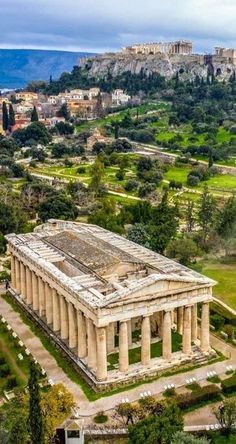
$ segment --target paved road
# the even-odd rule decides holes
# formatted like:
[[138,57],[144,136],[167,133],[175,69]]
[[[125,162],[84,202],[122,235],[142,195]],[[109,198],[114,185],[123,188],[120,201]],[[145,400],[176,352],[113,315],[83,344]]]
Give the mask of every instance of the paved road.
[[220,362],[196,369],[192,371],[175,375],[168,377],[164,377],[130,390],[126,392],[103,398],[93,402],[89,402],[83,392],[78,385],[72,382],[58,365],[56,361],[44,347],[39,339],[35,336],[27,325],[23,322],[18,313],[14,311],[8,303],[0,297],[0,314],[3,315],[15,331],[19,337],[30,350],[41,366],[46,370],[48,377],[52,379],[56,382],[61,382],[73,393],[75,400],[79,407],[81,416],[87,416],[94,415],[97,411],[113,409],[116,405],[120,403],[123,396],[128,397],[130,401],[134,401],[140,398],[140,393],[144,391],[150,390],[154,396],[163,393],[164,385],[173,383],[177,387],[184,386],[187,378],[195,377],[200,380],[205,380],[207,372],[215,370],[219,375],[225,373],[226,365],[230,364],[236,367],[236,349],[215,337],[211,337],[212,346],[231,358],[226,361]]

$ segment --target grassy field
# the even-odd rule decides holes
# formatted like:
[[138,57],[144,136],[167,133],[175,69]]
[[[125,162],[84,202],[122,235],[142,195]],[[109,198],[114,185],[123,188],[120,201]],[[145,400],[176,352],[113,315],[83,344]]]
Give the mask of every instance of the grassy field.
[[218,260],[206,260],[198,263],[198,267],[200,267],[203,274],[217,281],[218,283],[213,289],[213,294],[220,299],[231,306],[232,308],[236,310],[236,261],[229,263],[223,263]]
[[[25,386],[28,380],[29,374],[29,367],[31,358],[25,354],[24,348],[19,346],[19,338],[14,338],[12,335],[12,330],[10,333],[4,323],[0,322],[0,361],[3,362],[0,366],[0,394],[4,389],[9,389],[8,385],[11,381],[12,378],[15,378],[16,384],[15,386],[21,387]],[[9,374],[1,375],[2,369],[6,368],[7,365],[9,368]],[[23,360],[19,360],[19,354],[22,354]]]

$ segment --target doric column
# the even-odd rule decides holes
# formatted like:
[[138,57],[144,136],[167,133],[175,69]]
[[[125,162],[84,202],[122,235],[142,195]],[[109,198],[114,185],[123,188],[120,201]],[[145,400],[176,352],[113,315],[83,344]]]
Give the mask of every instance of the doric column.
[[185,307],[184,308],[184,318],[183,335],[183,339],[182,344],[183,342],[183,353],[188,355],[191,354],[191,306],[187,306]]
[[34,311],[38,311],[39,309],[39,294],[38,283],[38,279],[37,275],[33,272],[32,273],[32,287],[33,305],[33,309]]
[[21,289],[20,274],[20,263],[18,259],[19,258],[15,258],[15,278],[16,286],[15,286],[17,293],[21,293]]
[[32,293],[32,276],[31,271],[28,266],[27,268],[26,266],[26,287],[27,291],[26,292],[27,300],[27,304],[30,305],[31,305],[33,300]]
[[128,322],[127,320],[128,336],[128,343],[129,347],[132,347],[132,322],[130,319]]
[[183,333],[183,319],[184,307],[178,307],[177,310],[177,332],[182,335]]
[[20,273],[21,289],[21,293],[22,299],[26,299],[26,273],[24,264],[21,261],[20,266]]
[[52,289],[53,307],[53,331],[56,332],[60,330],[60,325],[61,327],[60,320],[60,305],[59,296],[56,290],[54,289]]
[[11,284],[14,290],[15,288],[16,290],[16,283],[15,268],[15,258],[13,254],[11,254]]
[[161,339],[163,335],[163,321],[164,313],[165,312],[161,311],[157,313],[158,330],[158,334]]
[[94,370],[96,369],[97,361],[97,354],[96,339],[96,335],[95,326],[92,320],[90,319],[87,320],[88,334],[88,358],[87,363],[88,361],[88,367]]
[[106,337],[106,330],[105,326],[100,328],[96,328],[97,346],[97,370],[96,374],[97,378],[99,381],[103,381],[107,379],[107,358]]
[[151,337],[150,320],[150,316],[145,316],[142,321],[141,332],[141,361],[144,366],[148,366],[150,364],[151,354]]
[[63,340],[67,340],[69,336],[68,316],[68,314],[67,303],[63,295],[61,295],[60,298],[60,305],[61,323],[61,337]]
[[209,304],[208,302],[204,302],[203,304],[202,302],[201,322],[201,348],[202,352],[206,353],[209,351],[210,347],[210,336],[209,331],[210,333],[209,316]]
[[113,351],[114,351],[115,345],[115,325],[114,323],[110,323],[107,327],[107,331],[106,335],[107,339],[107,352],[109,353]]
[[45,314],[46,305],[45,302],[45,284],[43,280],[39,277],[38,279],[39,293],[39,313],[40,317],[43,317]]
[[197,315],[197,304],[194,304],[191,308],[191,337],[193,342],[197,340],[198,336],[198,332]]
[[78,338],[78,357],[82,359],[86,357],[87,355],[87,345],[86,328],[86,324],[85,317],[81,310],[78,309],[77,312],[77,318]]
[[52,301],[52,290],[49,284],[47,283],[45,283],[45,290],[46,308],[46,320],[48,325],[51,325],[53,321],[53,315],[52,308],[53,310]]
[[69,328],[69,348],[74,349],[76,346],[77,348],[77,333],[78,335],[77,326],[77,319],[75,311],[75,309],[72,303],[69,302],[68,304]]
[[164,311],[163,324],[163,330],[162,353],[163,359],[167,360],[171,360],[172,352],[172,341],[171,322],[171,311],[166,311],[165,313]]
[[124,372],[128,371],[129,363],[128,344],[128,330],[127,321],[121,321],[119,325],[119,371]]

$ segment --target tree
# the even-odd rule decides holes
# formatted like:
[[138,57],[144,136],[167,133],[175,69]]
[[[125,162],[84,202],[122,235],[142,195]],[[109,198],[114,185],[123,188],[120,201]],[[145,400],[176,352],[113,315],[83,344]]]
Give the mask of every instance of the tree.
[[2,126],[4,131],[7,131],[9,126],[9,118],[7,106],[5,100],[2,105]]
[[24,145],[30,142],[32,144],[37,144],[39,143],[43,145],[47,145],[51,140],[51,136],[48,131],[44,124],[40,122],[32,122],[28,127],[14,131],[13,136],[13,137],[18,144],[23,145]]
[[186,238],[175,239],[171,240],[168,246],[167,251],[167,255],[176,259],[183,265],[187,265],[191,262],[196,258],[196,256],[200,254],[200,252],[199,248],[195,242],[190,238],[184,237]]
[[31,115],[31,122],[38,122],[39,120],[37,110],[35,106],[34,105]]
[[104,199],[102,202],[102,207],[92,213],[88,218],[88,222],[97,225],[114,232],[123,233],[123,227],[121,226],[120,221],[116,214],[116,209],[115,202],[112,202],[114,201],[108,199]]
[[26,222],[27,218],[25,214],[20,208],[19,205],[14,205],[11,203],[5,203],[1,201],[0,204],[0,233],[5,234],[13,232],[18,232],[22,230]]
[[188,433],[181,432],[177,432],[173,437],[172,441],[171,439],[171,444],[209,444],[209,441],[205,438],[203,437],[199,438],[192,435]]
[[64,117],[66,121],[69,121],[70,117],[70,113],[68,109],[67,103],[63,103],[61,107],[57,113],[57,116],[60,117]]
[[[16,418],[10,430],[7,442],[7,444],[22,444],[22,443],[26,444],[30,441],[28,439],[29,437],[27,425],[24,416],[20,416]],[[32,444],[34,443],[36,444],[36,441],[32,441]],[[38,441],[39,443],[43,443],[43,441]]]
[[72,198],[62,193],[50,196],[46,200],[39,204],[38,211],[39,218],[44,222],[51,218],[57,219],[68,220],[75,220],[78,215],[78,210]]
[[235,400],[225,400],[214,412],[222,428],[228,436],[231,432],[235,431],[236,425],[236,404]]
[[195,223],[195,218],[194,211],[195,207],[194,202],[189,199],[187,204],[186,215],[186,226],[187,232],[191,233],[193,230]]
[[233,235],[235,231],[236,219],[236,200],[234,195],[228,199],[225,204],[222,210],[219,211],[217,227],[217,231],[220,236],[225,239],[229,238]]
[[99,159],[98,157],[90,169],[90,172],[91,179],[89,187],[91,191],[92,191],[98,196],[100,192],[102,183],[102,180],[105,172],[104,165]]
[[170,444],[173,436],[179,431],[182,431],[183,427],[183,420],[181,412],[177,405],[172,403],[165,406],[162,412],[158,415],[150,415],[144,419],[129,427],[129,444]]
[[30,375],[28,384],[29,394],[29,422],[31,441],[32,444],[44,444],[44,438],[43,423],[42,412],[40,402],[41,402],[40,391],[38,381],[38,370],[34,362],[35,361],[31,361],[30,368]]
[[74,401],[73,396],[64,386],[64,385],[60,383],[55,385],[49,389],[49,391],[42,396],[41,406],[44,422],[44,427],[45,441],[49,443],[55,434],[56,428],[60,425],[71,415],[72,409],[75,405]]
[[15,114],[12,103],[10,103],[9,108],[9,120],[8,125],[11,129],[15,124]]
[[215,219],[216,209],[216,205],[215,200],[212,195],[208,192],[208,189],[205,185],[203,193],[200,200],[200,208],[198,214],[198,221],[203,233],[203,243],[205,246],[206,240],[213,226]]

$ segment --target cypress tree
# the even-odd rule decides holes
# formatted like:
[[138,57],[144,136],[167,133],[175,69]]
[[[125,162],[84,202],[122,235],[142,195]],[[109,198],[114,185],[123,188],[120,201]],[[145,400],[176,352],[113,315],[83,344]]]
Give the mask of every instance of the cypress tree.
[[32,360],[30,367],[30,375],[28,384],[29,394],[30,399],[29,400],[29,424],[31,440],[31,444],[44,444],[43,422],[42,413],[40,403],[40,391],[38,381],[38,371],[36,365]]
[[3,130],[6,131],[7,131],[9,124],[9,119],[7,106],[5,100],[2,105],[2,122]]
[[12,127],[15,125],[15,114],[12,103],[10,103],[9,108],[9,125],[7,126]]
[[37,110],[35,106],[34,106],[31,116],[31,122],[38,122],[39,119],[38,116]]

